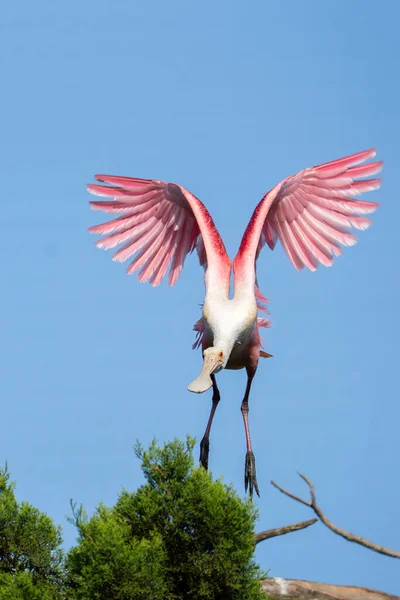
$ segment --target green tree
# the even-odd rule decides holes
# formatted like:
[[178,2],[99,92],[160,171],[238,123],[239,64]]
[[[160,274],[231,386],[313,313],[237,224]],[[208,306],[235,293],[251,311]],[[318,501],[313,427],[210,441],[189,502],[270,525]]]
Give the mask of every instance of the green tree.
[[146,481],[136,492],[123,491],[112,509],[100,505],[92,518],[88,519],[83,509],[73,506],[74,521],[78,529],[78,545],[68,553],[67,566],[69,575],[70,597],[82,600],[134,600],[138,599],[163,600],[193,599],[240,600],[263,598],[259,586],[260,571],[253,558],[255,538],[253,528],[257,512],[250,500],[242,501],[233,489],[219,481],[212,481],[210,474],[202,468],[194,467],[193,452],[194,441],[188,437],[186,444],[177,440],[166,444],[161,449],[154,441],[146,452],[137,444],[136,453],[141,462]]
[[0,600],[55,600],[61,598],[63,567],[63,554],[61,548],[62,541],[60,528],[55,527],[52,520],[46,515],[26,502],[19,503],[15,496],[15,483],[10,481],[10,475],[6,464],[5,468],[0,469]]

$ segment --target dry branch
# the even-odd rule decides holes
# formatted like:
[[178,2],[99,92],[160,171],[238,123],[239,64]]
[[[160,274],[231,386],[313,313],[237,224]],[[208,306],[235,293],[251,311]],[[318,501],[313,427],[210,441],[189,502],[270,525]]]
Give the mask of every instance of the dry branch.
[[312,483],[304,474],[298,473],[301,478],[306,482],[309,487],[311,497],[311,501],[307,501],[289,492],[281,487],[272,480],[271,484],[284,494],[293,499],[311,508],[323,523],[332,531],[338,535],[351,542],[356,543],[374,551],[375,552],[396,558],[400,558],[400,551],[393,550],[372,542],[363,537],[359,536],[340,528],[335,525],[327,518],[318,505],[316,501],[314,485]]
[[319,520],[315,518],[310,520],[306,521],[299,522],[294,524],[288,525],[282,527],[265,530],[256,534],[255,536],[256,540],[256,544],[267,539],[278,536],[285,535],[285,534],[304,529],[312,525]]
[[357,587],[326,584],[315,582],[277,578],[269,578],[261,581],[261,588],[268,598],[272,600],[375,600],[400,600],[400,597],[369,589]]

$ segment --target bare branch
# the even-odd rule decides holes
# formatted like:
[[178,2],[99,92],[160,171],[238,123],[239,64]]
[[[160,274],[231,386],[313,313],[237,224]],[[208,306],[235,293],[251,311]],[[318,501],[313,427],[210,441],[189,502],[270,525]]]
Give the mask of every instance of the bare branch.
[[294,580],[279,578],[268,578],[261,581],[261,588],[268,598],[272,600],[288,600],[288,598],[299,600],[400,600],[400,597],[381,592],[359,587],[335,585],[299,580]]
[[267,530],[260,532],[255,535],[256,540],[256,544],[267,539],[287,534],[288,533],[304,529],[312,525],[318,521],[317,517],[307,521],[304,521],[293,524]]
[[284,494],[301,503],[307,506],[312,508],[312,503],[305,500],[295,495],[281,487],[273,481],[271,481],[271,484]]
[[271,484],[284,494],[305,505],[310,507],[324,524],[332,531],[338,535],[351,542],[356,543],[376,552],[382,554],[395,558],[400,558],[400,551],[393,550],[372,542],[360,536],[354,534],[338,527],[329,520],[322,511],[316,502],[315,489],[313,483],[304,475],[298,472],[298,474],[305,482],[309,487],[311,497],[311,501],[309,502],[287,491],[271,480]]

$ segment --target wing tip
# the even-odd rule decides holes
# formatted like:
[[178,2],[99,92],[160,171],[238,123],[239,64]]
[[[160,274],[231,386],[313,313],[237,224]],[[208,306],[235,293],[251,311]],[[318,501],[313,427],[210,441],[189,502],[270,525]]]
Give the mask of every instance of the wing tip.
[[97,187],[96,184],[87,184],[86,188],[89,193],[96,196],[100,196],[103,195],[99,193],[96,188]]
[[375,157],[377,153],[377,149],[375,148],[371,148],[354,154],[353,157],[361,162],[363,162]]
[[345,169],[365,162],[375,157],[377,152],[376,148],[371,148],[366,150],[324,163],[313,167],[314,172],[324,173],[328,173],[337,169]]

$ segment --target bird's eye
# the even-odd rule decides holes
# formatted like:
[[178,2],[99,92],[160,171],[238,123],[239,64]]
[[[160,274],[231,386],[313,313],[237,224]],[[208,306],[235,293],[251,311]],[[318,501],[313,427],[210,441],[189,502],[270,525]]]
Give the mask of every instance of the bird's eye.
[[223,352],[221,350],[218,354],[218,355],[221,360],[223,356]]

